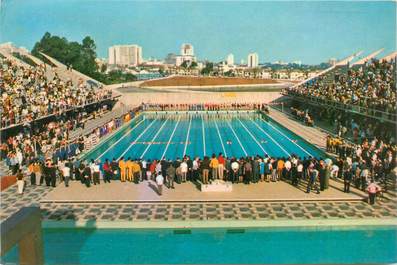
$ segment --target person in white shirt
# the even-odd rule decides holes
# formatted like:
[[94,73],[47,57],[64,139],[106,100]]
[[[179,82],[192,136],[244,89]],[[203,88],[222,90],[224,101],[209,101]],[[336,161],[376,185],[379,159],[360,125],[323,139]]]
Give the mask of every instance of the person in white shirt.
[[193,180],[196,181],[198,179],[199,175],[199,159],[197,156],[193,161],[193,167],[192,165],[193,175]]
[[239,163],[235,160],[231,163],[232,175],[233,173],[232,178],[232,183],[238,182],[238,179]]
[[287,160],[284,165],[285,169],[285,178],[288,180],[292,179],[291,178],[291,169],[292,165],[290,160]]
[[70,177],[70,170],[71,170],[68,164],[69,163],[65,163],[65,164],[62,169],[61,169],[64,180],[65,185],[67,188],[69,183]]
[[160,174],[158,174],[156,178],[156,181],[158,193],[161,197],[162,194],[162,190],[164,181],[164,177]]
[[142,178],[146,178],[147,172],[146,174],[147,170],[147,163],[148,165],[147,161],[143,160],[141,161],[142,165]]
[[99,166],[100,161],[96,161],[93,165],[92,167],[93,173],[93,181],[94,185],[99,184],[100,184],[100,164]]
[[299,182],[302,178],[303,180],[303,165],[300,161],[297,167],[297,180],[299,186]]
[[188,166],[185,160],[180,164],[182,178],[182,182],[186,182],[187,174],[188,170]]
[[331,178],[336,179],[337,179],[338,174],[339,170],[339,167],[335,164],[333,164],[331,168]]
[[161,169],[161,164],[159,160],[157,164],[156,165],[156,169],[155,167],[156,173],[160,174],[162,170]]

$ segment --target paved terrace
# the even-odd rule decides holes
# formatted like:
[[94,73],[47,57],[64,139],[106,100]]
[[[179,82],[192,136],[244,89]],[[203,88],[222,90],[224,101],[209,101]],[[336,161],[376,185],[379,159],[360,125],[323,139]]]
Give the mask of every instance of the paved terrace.
[[301,137],[321,150],[325,151],[326,147],[326,141],[327,133],[318,129],[319,128],[307,126],[301,122],[292,119],[285,114],[278,110],[274,108],[270,108],[269,116],[276,121],[297,135]]
[[329,189],[318,194],[312,193],[306,194],[306,183],[301,183],[298,189],[287,183],[282,181],[278,182],[262,182],[246,185],[241,183],[237,184],[233,184],[233,192],[201,192],[198,185],[188,182],[180,184],[176,184],[174,189],[163,188],[163,195],[159,196],[154,182],[146,181],[136,184],[126,182],[114,181],[110,183],[102,183],[88,188],[79,182],[73,182],[68,189],[62,185],[59,186],[42,198],[42,202],[114,202],[132,202],[136,203],[153,202],[203,202],[260,201],[318,201],[322,200],[327,201],[335,201],[339,200],[348,201],[360,201],[366,198],[366,195],[360,191],[353,191],[350,193],[343,193],[343,184],[331,180]]

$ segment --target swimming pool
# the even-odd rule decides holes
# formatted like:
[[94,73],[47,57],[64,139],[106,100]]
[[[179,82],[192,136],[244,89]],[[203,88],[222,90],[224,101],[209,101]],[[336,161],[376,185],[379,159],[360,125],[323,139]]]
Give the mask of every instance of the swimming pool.
[[319,157],[323,155],[321,151],[261,113],[253,112],[170,112],[166,113],[162,112],[154,113],[147,112],[139,115],[126,126],[121,129],[86,155],[85,159],[118,159],[122,157],[136,159],[172,159],[181,158],[185,155],[192,157],[216,154],[221,152],[227,157],[241,157],[258,155],[262,156],[267,155],[274,157],[288,157],[293,154],[303,157]]
[[[397,242],[396,234],[397,230],[396,226],[357,226],[345,227],[340,227],[262,228],[254,229],[198,229],[183,230],[161,229],[144,230],[124,229],[44,229],[45,264],[133,264],[168,263],[174,264],[189,263],[214,264],[227,263],[308,263],[312,264],[317,263],[340,264],[345,263],[392,263],[397,262],[396,246]],[[14,249],[3,258],[3,262],[17,262],[17,249]]]

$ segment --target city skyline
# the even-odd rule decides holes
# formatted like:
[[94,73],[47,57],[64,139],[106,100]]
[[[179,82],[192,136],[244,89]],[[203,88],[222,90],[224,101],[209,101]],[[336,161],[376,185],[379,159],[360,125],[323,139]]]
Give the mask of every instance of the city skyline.
[[[162,59],[170,52],[177,53],[181,43],[192,43],[196,48],[195,52],[201,60],[222,61],[228,53],[234,53],[234,61],[246,60],[249,53],[253,51],[257,52],[262,62],[282,61],[287,62],[300,61],[304,64],[316,64],[328,61],[330,57],[340,59],[360,50],[370,53],[380,48],[385,48],[384,55],[396,49],[395,2],[286,2],[282,1],[264,2],[152,2],[118,1],[82,1],[40,0],[32,2],[16,0],[2,2],[0,42],[12,42],[16,45],[31,49],[36,41],[40,39],[46,31],[73,41],[80,41],[87,35],[93,38],[97,46],[97,54],[99,58],[107,57],[108,47],[119,44],[136,43],[145,48],[144,58],[152,57]],[[135,15],[134,10],[140,10]]]

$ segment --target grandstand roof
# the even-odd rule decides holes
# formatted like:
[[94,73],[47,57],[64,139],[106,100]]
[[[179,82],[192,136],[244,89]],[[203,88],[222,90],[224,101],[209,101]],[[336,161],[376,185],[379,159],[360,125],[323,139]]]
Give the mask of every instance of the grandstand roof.
[[359,60],[352,64],[352,66],[357,65],[362,65],[366,63],[368,61],[375,57],[379,54],[385,49],[383,48],[382,48],[378,50]]
[[397,51],[395,51],[390,54],[382,58],[381,60],[384,60],[388,61],[392,60],[392,59],[397,57]]

